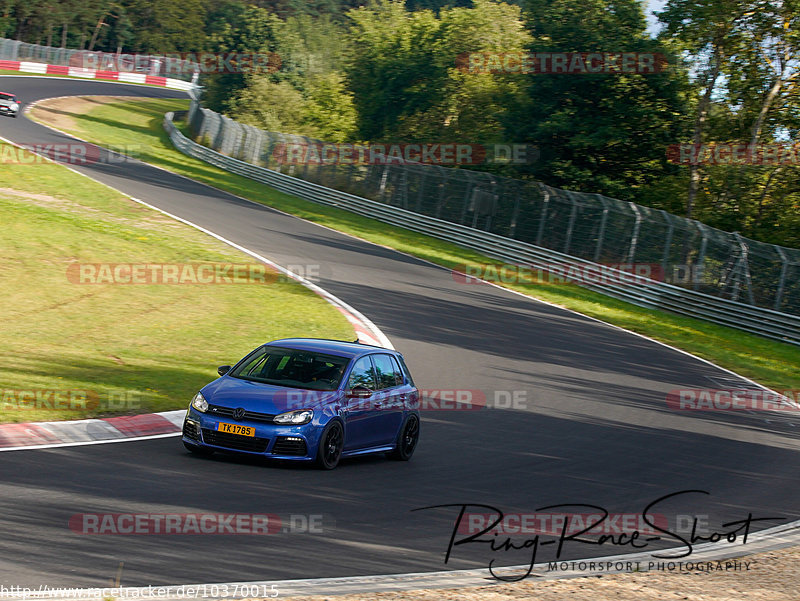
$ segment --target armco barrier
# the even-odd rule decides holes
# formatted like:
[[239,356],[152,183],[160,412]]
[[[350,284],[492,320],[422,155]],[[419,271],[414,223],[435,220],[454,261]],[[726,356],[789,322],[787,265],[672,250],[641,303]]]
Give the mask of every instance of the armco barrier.
[[[173,122],[173,112],[165,115],[164,126],[176,148],[186,154],[228,171],[268,185],[280,191],[311,201],[340,208],[387,223],[452,242],[499,260],[545,270],[555,265],[579,269],[586,267],[601,269],[599,264],[555,251],[458,224],[445,221],[328,188],[262,167],[254,165],[226,156],[190,140],[177,129]],[[643,284],[631,285],[608,283],[583,285],[589,289],[643,307],[667,311],[735,328],[770,338],[800,345],[800,317],[749,305],[685,289],[663,282],[649,280]],[[622,281],[627,274],[612,269]]]
[[242,134],[242,124],[193,102],[188,113],[187,136],[221,154],[353,195],[469,227],[605,265],[641,263],[659,265],[665,281],[696,292],[800,317],[800,250],[754,240],[648,206],[592,193],[554,188],[536,180],[511,178],[484,170],[447,167],[464,159],[473,164],[537,160],[537,148],[518,144],[479,145],[467,144],[334,144],[300,135],[261,130],[259,136]]

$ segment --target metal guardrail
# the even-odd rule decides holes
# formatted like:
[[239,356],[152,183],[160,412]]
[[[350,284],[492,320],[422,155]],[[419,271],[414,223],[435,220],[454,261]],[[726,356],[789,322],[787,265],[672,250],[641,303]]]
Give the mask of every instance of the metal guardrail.
[[494,259],[547,271],[555,266],[561,266],[566,269],[594,269],[598,272],[613,272],[620,283],[581,284],[586,288],[642,307],[668,311],[738,329],[770,338],[800,345],[800,317],[697,292],[655,280],[638,281],[634,286],[624,282],[631,274],[556,251],[491,233],[342,192],[230,157],[194,142],[182,134],[173,123],[173,112],[165,115],[164,126],[175,147],[182,152],[225,170],[262,183],[281,191],[311,201],[343,209],[393,225],[442,239],[479,252]]
[[[650,207],[596,194],[553,188],[539,181],[514,179],[482,170],[442,166],[457,163],[456,156],[472,158],[462,164],[475,164],[490,156],[489,148],[478,145],[401,144],[375,145],[332,144],[295,134],[266,131],[234,120],[193,102],[188,114],[188,134],[193,140],[230,157],[353,195],[567,254],[604,265],[635,263],[661,272],[661,277],[652,278],[701,293],[800,317],[800,250],[757,241]],[[495,161],[499,149],[511,147],[499,145],[493,151]]]

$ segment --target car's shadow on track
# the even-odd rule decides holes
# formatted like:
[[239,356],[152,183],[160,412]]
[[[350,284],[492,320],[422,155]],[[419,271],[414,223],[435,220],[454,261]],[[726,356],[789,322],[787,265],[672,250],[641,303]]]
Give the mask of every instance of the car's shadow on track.
[[[246,455],[238,453],[216,452],[210,457],[194,455],[190,452],[177,449],[177,453],[190,456],[192,460],[203,462],[212,461],[257,467],[267,469],[290,470],[324,472],[312,461],[293,461]],[[382,462],[391,461],[385,454],[380,453],[342,458],[335,471],[345,470],[349,467],[354,467]]]

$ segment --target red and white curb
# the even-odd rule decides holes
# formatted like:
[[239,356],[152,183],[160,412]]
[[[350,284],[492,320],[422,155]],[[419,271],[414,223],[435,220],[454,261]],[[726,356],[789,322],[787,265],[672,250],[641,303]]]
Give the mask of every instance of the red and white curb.
[[187,91],[195,87],[191,82],[160,76],[149,75],[142,73],[133,73],[110,71],[106,71],[33,62],[0,60],[0,69],[45,75],[57,75],[106,81],[114,81],[123,83],[142,84]]
[[67,421],[4,424],[0,424],[0,451],[27,450],[117,442],[176,436],[180,434],[186,409],[158,413]]

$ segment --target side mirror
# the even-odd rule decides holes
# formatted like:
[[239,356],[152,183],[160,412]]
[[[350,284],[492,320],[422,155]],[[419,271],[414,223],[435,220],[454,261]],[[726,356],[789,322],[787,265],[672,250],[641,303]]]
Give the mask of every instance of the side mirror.
[[348,398],[369,398],[372,394],[372,390],[362,386],[358,386],[347,391]]
[[219,366],[217,370],[219,375],[223,376],[230,371],[231,367],[230,365],[222,365],[224,366]]

